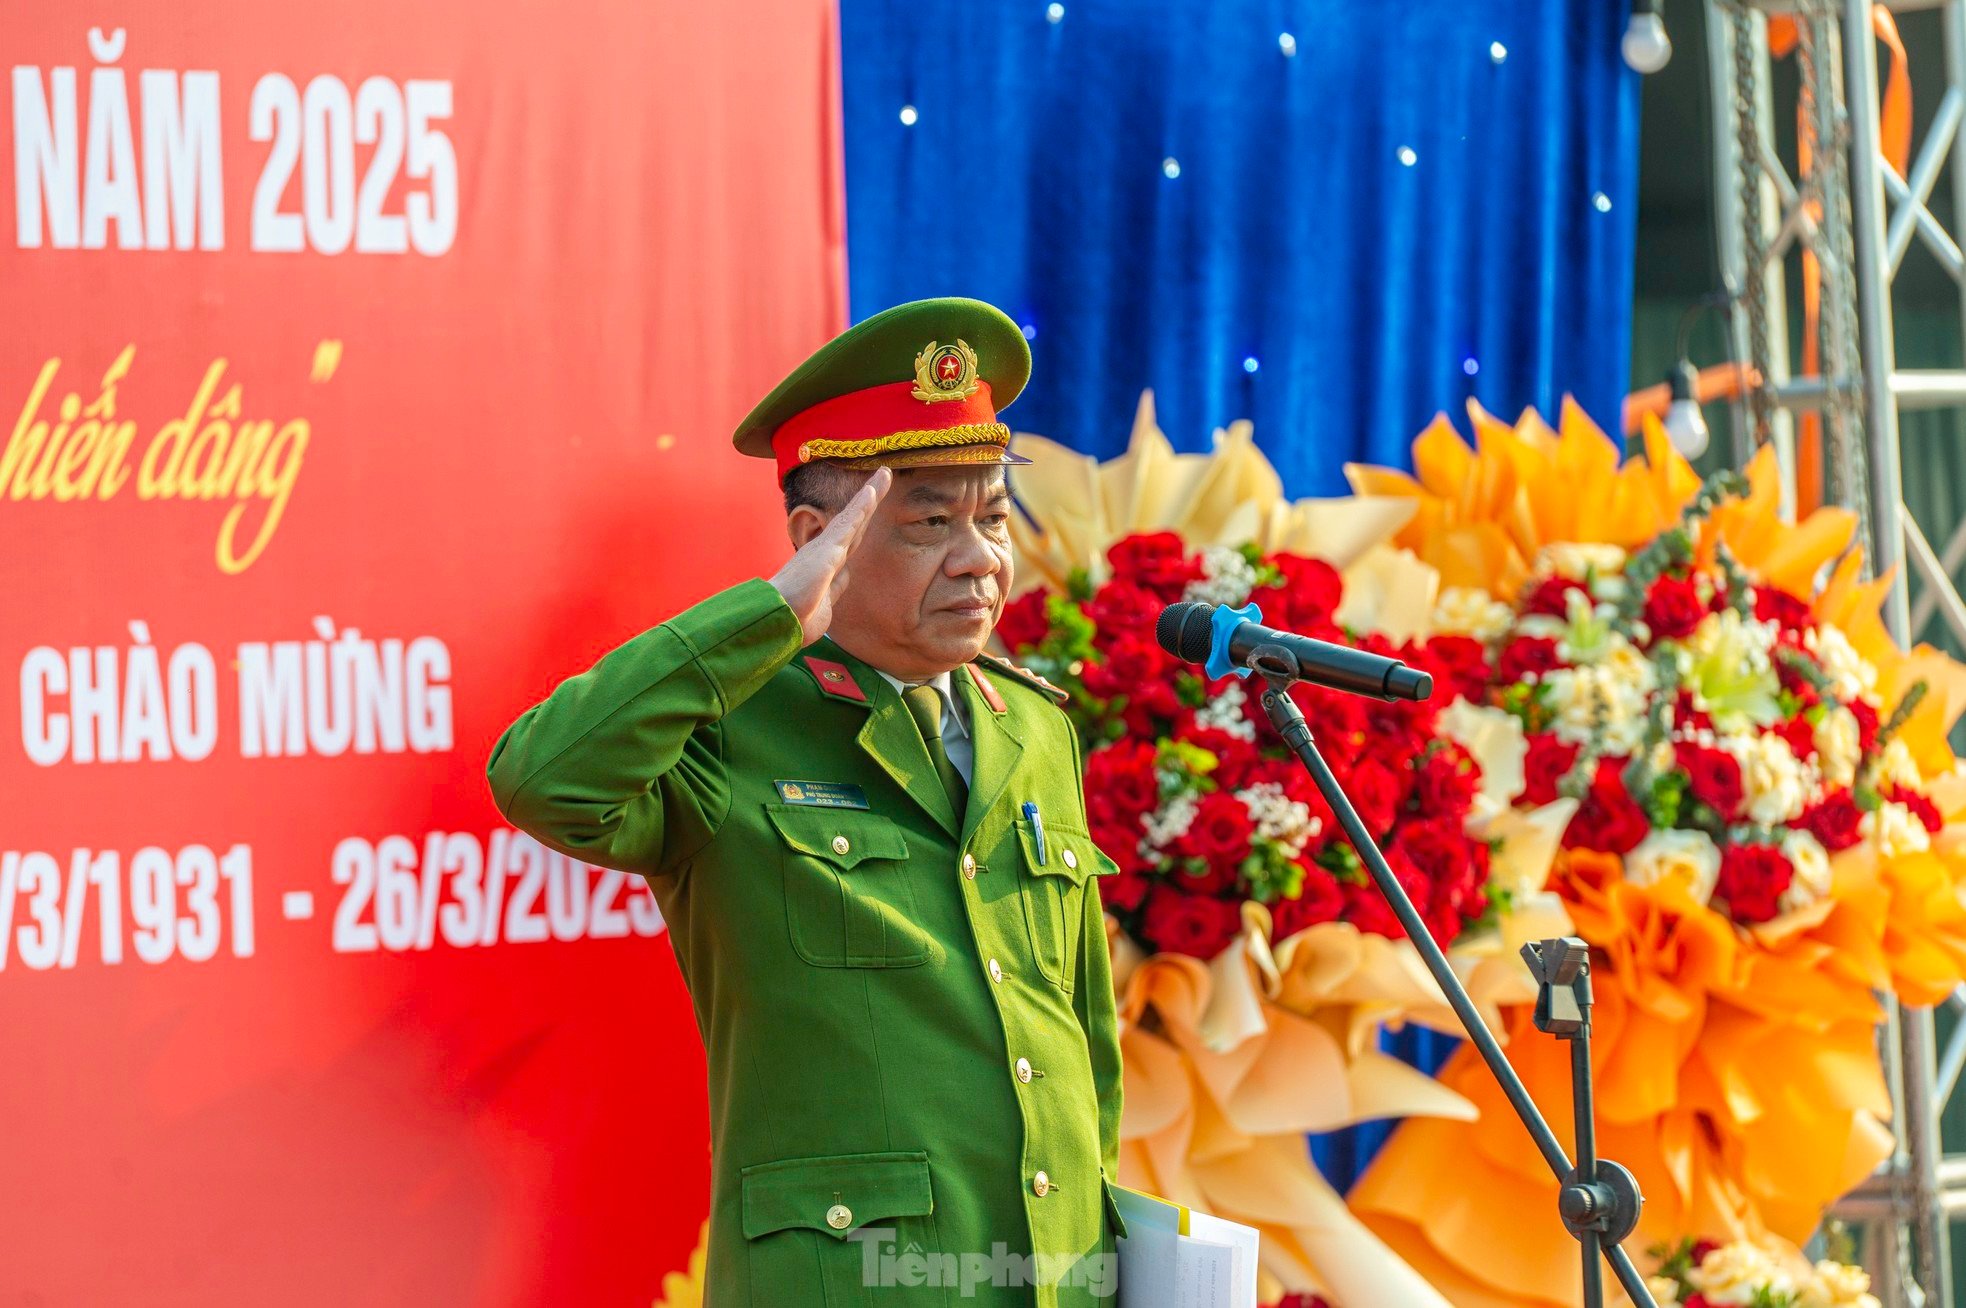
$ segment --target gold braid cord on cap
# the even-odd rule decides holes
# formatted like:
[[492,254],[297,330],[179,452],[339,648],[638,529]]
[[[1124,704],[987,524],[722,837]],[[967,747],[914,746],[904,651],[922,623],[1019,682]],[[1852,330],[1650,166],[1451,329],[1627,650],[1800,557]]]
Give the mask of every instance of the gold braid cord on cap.
[[876,438],[850,441],[815,439],[803,443],[798,451],[800,463],[829,458],[862,458],[901,450],[976,444],[1008,445],[1011,433],[1007,425],[1000,423],[980,424],[972,422],[942,429],[898,432]]

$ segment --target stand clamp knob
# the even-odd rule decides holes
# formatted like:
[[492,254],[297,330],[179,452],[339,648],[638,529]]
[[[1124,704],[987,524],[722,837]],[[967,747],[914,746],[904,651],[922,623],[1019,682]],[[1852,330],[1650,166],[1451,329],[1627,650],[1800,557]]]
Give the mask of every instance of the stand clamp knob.
[[1562,1221],[1573,1236],[1580,1238],[1587,1232],[1597,1232],[1603,1241],[1613,1244],[1621,1243],[1636,1228],[1644,1201],[1632,1172],[1615,1162],[1599,1159],[1596,1180],[1586,1182],[1574,1168],[1559,1193],[1559,1211]]

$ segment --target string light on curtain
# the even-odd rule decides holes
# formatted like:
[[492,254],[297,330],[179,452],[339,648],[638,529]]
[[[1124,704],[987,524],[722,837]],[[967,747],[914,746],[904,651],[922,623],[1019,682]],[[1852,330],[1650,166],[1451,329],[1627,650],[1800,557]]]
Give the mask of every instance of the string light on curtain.
[[1254,375],[1260,368],[1259,360],[1254,355],[1243,358],[1242,366],[1245,373]]
[[1050,3],[1047,8],[1046,14],[1048,21],[1054,24],[1060,23],[1065,15],[1065,6],[1061,3]]
[[902,125],[912,127],[918,120],[918,112],[915,106],[911,104],[904,104],[899,111],[899,118]]
[[1413,167],[1417,161],[1417,153],[1412,147],[1403,145],[1397,150],[1397,157],[1402,166]]
[[1297,50],[1297,41],[1293,34],[1287,31],[1280,34],[1278,43],[1282,54],[1287,58],[1296,56]]
[[1661,71],[1671,59],[1672,45],[1661,15],[1662,0],[1633,0],[1630,18],[1621,43],[1621,51],[1626,64],[1641,74],[1652,74]]
[[1180,177],[1181,167],[1177,159],[1170,156],[1163,160],[1162,171],[1165,177],[1171,180]]
[[1491,61],[1498,65],[1504,62],[1508,55],[1507,47],[1500,41],[1491,42],[1489,49]]

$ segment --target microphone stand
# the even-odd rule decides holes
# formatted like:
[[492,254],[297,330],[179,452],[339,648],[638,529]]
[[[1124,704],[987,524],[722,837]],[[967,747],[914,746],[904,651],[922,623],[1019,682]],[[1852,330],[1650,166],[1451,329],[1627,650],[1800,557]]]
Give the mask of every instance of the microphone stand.
[[1357,852],[1559,1183],[1558,1211],[1565,1228],[1581,1242],[1584,1301],[1588,1308],[1603,1308],[1602,1256],[1608,1259],[1631,1300],[1644,1308],[1656,1308],[1656,1303],[1621,1243],[1637,1225],[1643,1200],[1635,1179],[1624,1166],[1596,1157],[1590,1053],[1590,1010],[1592,1002],[1588,945],[1578,937],[1560,938],[1524,945],[1522,954],[1540,984],[1534,1024],[1541,1030],[1570,1042],[1574,1128],[1579,1158],[1573,1166],[1368,831],[1319,750],[1301,710],[1287,692],[1299,675],[1298,661],[1287,647],[1269,642],[1249,652],[1246,662],[1267,683],[1260,700],[1272,726],[1305,766]]

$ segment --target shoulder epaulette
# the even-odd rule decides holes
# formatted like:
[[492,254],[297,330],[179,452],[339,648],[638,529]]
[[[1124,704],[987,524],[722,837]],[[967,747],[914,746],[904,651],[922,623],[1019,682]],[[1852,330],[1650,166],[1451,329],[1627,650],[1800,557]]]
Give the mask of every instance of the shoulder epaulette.
[[1069,701],[1070,693],[1052,683],[1036,672],[989,652],[979,653],[975,661],[989,669],[1021,682],[1045,694],[1061,707]]

